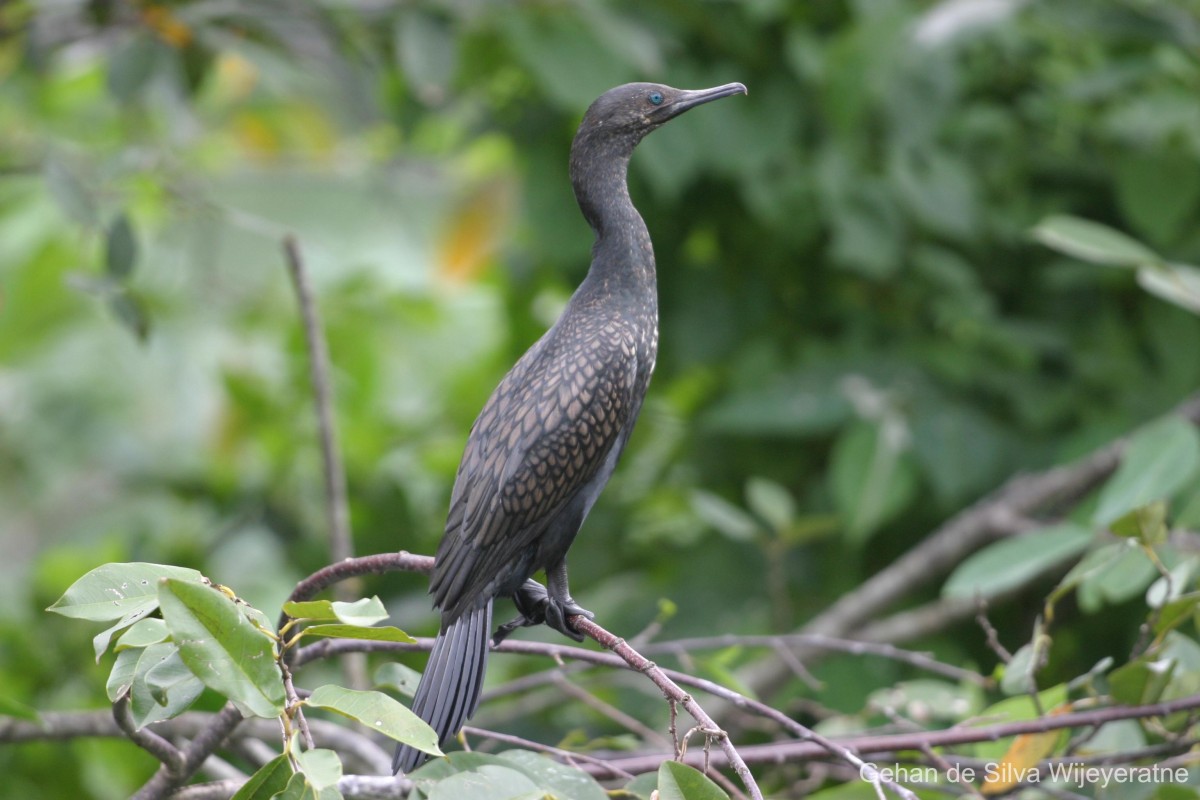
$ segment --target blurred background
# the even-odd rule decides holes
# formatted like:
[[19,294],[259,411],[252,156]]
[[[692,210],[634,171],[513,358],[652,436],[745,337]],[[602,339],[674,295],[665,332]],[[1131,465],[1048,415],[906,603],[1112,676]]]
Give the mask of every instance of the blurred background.
[[[1139,290],[1130,272],[1085,265],[1037,245],[1028,231],[1049,213],[1068,213],[1107,223],[1184,262],[1200,256],[1200,3],[1144,0],[858,0],[707,2],[388,0],[129,2],[119,0],[14,1],[0,8],[0,696],[42,709],[103,708],[106,667],[94,666],[88,626],[42,612],[81,574],[108,560],[192,565],[273,616],[297,580],[328,562],[320,462],[302,332],[279,243],[296,234],[325,316],[357,552],[434,552],[468,426],[502,373],[553,320],[588,267],[591,233],[575,207],[567,175],[567,148],[583,110],[605,88],[636,79],[694,88],[741,80],[751,93],[695,111],[645,140],[632,161],[630,188],[654,238],[659,267],[662,338],[656,378],[629,451],[572,550],[573,594],[611,630],[630,636],[658,619],[666,637],[791,631],[1013,473],[1063,463],[1166,411],[1200,384],[1200,319]],[[0,749],[10,796],[126,797],[153,765],[126,743],[80,740]],[[1090,616],[1070,606],[1049,671],[1076,675],[1107,654],[1128,654],[1141,609],[1116,604]],[[842,657],[816,667],[825,707],[849,711],[905,673],[902,665]],[[542,704],[479,719],[550,743],[572,730],[602,736],[606,721],[549,693]],[[427,635],[436,627],[420,575],[367,580],[403,629]],[[918,643],[951,662],[992,668],[980,632],[952,629]],[[736,681],[733,669],[764,654],[732,650],[700,660],[699,672]],[[992,610],[1002,638],[1027,636],[1033,611],[1014,604]],[[494,658],[492,682],[543,665]]]

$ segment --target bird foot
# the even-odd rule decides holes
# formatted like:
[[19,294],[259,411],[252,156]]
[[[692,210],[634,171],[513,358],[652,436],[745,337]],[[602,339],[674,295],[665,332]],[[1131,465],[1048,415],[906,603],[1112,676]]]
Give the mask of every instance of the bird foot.
[[591,619],[595,617],[593,613],[581,607],[567,594],[561,597],[551,597],[545,586],[530,579],[512,596],[519,613],[517,617],[499,627],[492,639],[492,647],[497,646],[516,629],[545,623],[550,627],[576,641],[583,641],[585,637],[573,629],[568,622],[568,616],[579,615]]

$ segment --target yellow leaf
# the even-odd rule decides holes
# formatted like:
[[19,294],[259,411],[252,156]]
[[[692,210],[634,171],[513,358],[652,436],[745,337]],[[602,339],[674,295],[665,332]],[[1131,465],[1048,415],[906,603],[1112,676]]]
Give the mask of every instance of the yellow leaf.
[[494,181],[482,185],[467,198],[450,216],[438,242],[438,273],[454,283],[466,282],[477,276],[494,255],[510,217],[510,194],[505,183]]
[[242,99],[250,95],[258,83],[258,69],[253,63],[244,57],[235,53],[222,53],[217,61],[215,75],[219,94],[227,95],[231,99]]
[[276,133],[268,123],[258,115],[250,113],[239,113],[233,121],[233,129],[236,137],[243,148],[251,154],[258,156],[271,156],[279,152],[281,143]]
[[156,33],[162,40],[176,49],[180,49],[187,46],[192,40],[192,31],[164,6],[151,5],[142,10],[142,20],[145,25]]
[[[1053,752],[1062,732],[1060,729],[1045,732],[1017,735],[1001,760],[987,769],[981,791],[985,795],[994,795],[1006,792],[1017,785],[1034,777],[1037,764]],[[1067,704],[1050,711],[1048,716],[1053,716],[1071,711],[1071,706]]]

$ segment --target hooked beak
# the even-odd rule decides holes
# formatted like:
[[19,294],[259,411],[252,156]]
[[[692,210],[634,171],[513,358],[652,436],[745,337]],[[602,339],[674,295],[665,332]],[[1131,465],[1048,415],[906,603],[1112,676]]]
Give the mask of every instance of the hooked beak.
[[741,83],[736,82],[706,89],[681,91],[672,102],[655,110],[651,115],[655,122],[661,123],[669,120],[696,106],[712,101],[737,94],[748,94],[746,87]]

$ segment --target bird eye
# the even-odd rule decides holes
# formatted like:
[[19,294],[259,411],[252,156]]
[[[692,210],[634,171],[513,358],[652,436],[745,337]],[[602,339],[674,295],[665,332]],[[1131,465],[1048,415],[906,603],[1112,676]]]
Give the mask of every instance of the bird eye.
[[650,92],[647,98],[651,104],[657,106],[662,104],[664,98],[662,94],[658,91]]

